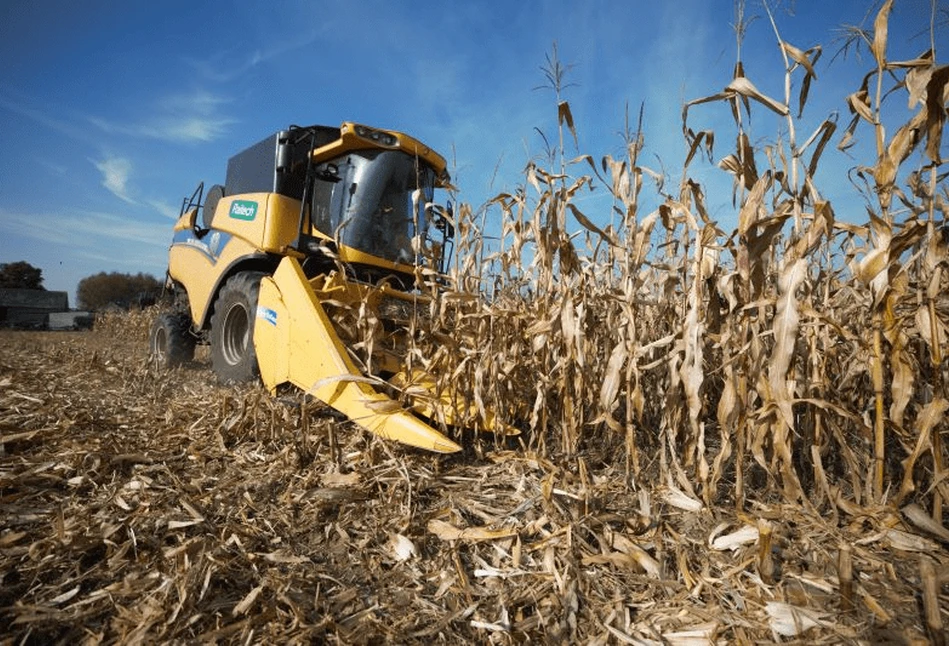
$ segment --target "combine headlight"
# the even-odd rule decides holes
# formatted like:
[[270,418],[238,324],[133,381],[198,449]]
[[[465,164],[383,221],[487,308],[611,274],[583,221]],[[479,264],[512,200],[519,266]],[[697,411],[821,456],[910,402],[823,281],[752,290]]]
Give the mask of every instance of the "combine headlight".
[[397,145],[397,139],[394,135],[384,132],[365,127],[360,125],[355,125],[355,133],[361,137],[388,147],[393,147]]

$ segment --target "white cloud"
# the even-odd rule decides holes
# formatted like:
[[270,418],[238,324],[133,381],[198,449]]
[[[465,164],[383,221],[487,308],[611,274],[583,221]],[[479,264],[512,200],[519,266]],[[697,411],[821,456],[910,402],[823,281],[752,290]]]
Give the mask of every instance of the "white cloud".
[[146,203],[164,216],[173,220],[177,220],[179,215],[179,208],[161,200],[150,199],[152,200],[146,200]]
[[111,157],[99,162],[92,161],[96,167],[103,175],[102,185],[112,193],[124,201],[131,204],[136,204],[135,200],[130,197],[127,184],[132,168],[131,162],[125,158],[117,157]]
[[171,228],[165,223],[155,223],[131,216],[95,211],[56,211],[27,213],[9,211],[0,207],[0,230],[21,236],[52,243],[67,245],[74,250],[103,252],[108,249],[109,255],[116,258],[125,255],[137,255],[128,251],[133,247],[139,248],[143,245],[153,250],[166,250],[171,238]]
[[209,119],[197,117],[192,117],[179,120],[168,120],[151,128],[151,135],[157,138],[179,141],[197,141],[206,142],[214,140],[223,134],[229,124],[233,123],[233,120],[221,119]]
[[90,118],[91,123],[107,133],[126,135],[134,137],[148,138],[181,143],[194,142],[207,142],[216,139],[226,132],[227,127],[237,121],[226,118],[206,118],[198,116],[177,116],[158,118],[146,123],[130,124],[124,124],[95,117]]
[[173,113],[193,113],[208,116],[216,114],[220,106],[229,103],[229,99],[201,89],[196,89],[188,94],[174,94],[167,96],[159,102],[163,111]]
[[[39,102],[21,95],[11,97],[8,88],[0,88],[0,109],[8,111],[33,121],[45,127],[61,133],[74,140],[92,144],[95,140],[88,131],[75,123],[81,119],[76,114],[60,106],[52,110],[47,102],[46,104],[48,112],[35,107],[30,104]],[[52,113],[58,113],[67,117],[54,117]]]
[[320,31],[314,30],[304,33],[296,38],[276,38],[277,45],[255,49],[248,55],[236,55],[233,50],[222,51],[205,60],[198,60],[192,59],[188,61],[202,76],[217,83],[229,83],[244,76],[262,64],[313,44],[322,34],[327,32],[328,28],[325,24]]
[[222,136],[230,125],[235,124],[236,120],[219,114],[220,107],[228,102],[226,98],[201,90],[197,90],[188,94],[176,94],[168,96],[156,102],[159,106],[159,112],[139,122],[127,123],[105,119],[100,117],[90,117],[90,122],[107,133],[177,142],[208,142]]

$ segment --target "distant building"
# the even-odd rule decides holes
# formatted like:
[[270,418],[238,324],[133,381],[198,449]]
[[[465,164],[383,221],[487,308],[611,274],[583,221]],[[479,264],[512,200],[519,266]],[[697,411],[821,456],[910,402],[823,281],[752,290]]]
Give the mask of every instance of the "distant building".
[[85,311],[69,311],[67,312],[51,312],[48,316],[48,330],[71,330],[92,329],[95,315],[91,312]]
[[49,314],[57,312],[64,312],[68,310],[68,294],[64,291],[52,291],[10,288],[0,288],[0,327],[33,328],[46,328]]

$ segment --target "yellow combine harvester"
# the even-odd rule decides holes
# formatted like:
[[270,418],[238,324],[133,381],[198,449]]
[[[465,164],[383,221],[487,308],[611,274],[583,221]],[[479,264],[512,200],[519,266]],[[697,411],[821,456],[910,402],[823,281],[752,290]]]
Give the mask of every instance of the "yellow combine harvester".
[[[225,184],[212,186],[205,196],[203,182],[183,203],[170,248],[166,289],[173,293],[175,306],[159,315],[150,334],[150,351],[163,365],[172,366],[192,359],[196,343],[210,344],[213,369],[224,383],[260,379],[272,393],[284,382],[296,385],[381,437],[437,452],[455,452],[461,448],[428,422],[437,418],[450,426],[474,418],[481,429],[510,432],[490,415],[480,415],[448,391],[434,392],[436,378],[419,370],[407,370],[404,360],[408,319],[418,320],[416,308],[426,308],[426,297],[418,290],[423,270],[443,271],[453,240],[451,213],[433,203],[433,189],[447,185],[446,160],[421,142],[401,133],[345,123],[340,127],[289,127],[229,159]],[[331,312],[371,312],[385,324],[387,343],[379,343],[361,369],[343,339],[351,330],[337,329]],[[407,408],[385,393],[402,393]]]

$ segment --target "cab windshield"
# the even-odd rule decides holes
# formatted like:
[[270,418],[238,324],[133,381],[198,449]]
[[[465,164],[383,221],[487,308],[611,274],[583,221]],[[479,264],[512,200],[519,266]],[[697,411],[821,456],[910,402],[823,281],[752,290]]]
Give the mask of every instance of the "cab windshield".
[[331,161],[337,168],[340,181],[334,182],[318,179],[314,186],[311,216],[315,228],[336,238],[340,244],[395,263],[412,264],[421,261],[428,225],[425,206],[432,201],[435,178],[433,170],[425,163],[400,151],[365,150],[353,152]]

